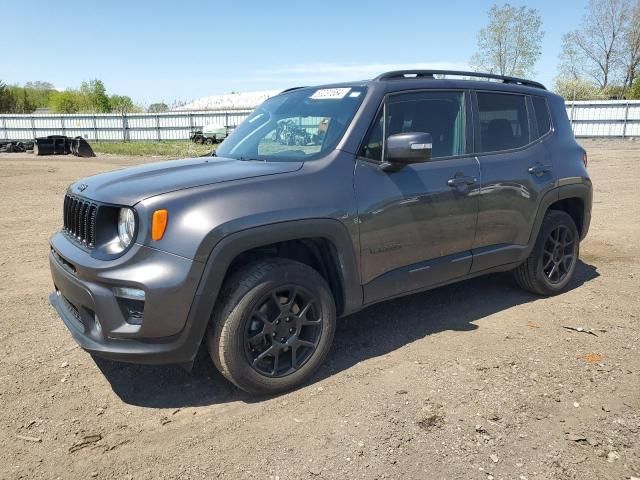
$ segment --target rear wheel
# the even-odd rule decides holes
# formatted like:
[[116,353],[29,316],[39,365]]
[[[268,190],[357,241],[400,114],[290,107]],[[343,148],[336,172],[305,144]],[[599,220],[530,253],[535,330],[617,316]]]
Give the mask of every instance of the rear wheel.
[[284,259],[272,259],[251,264],[237,273],[225,283],[208,332],[208,348],[215,365],[226,378],[245,391],[257,394],[271,394],[295,388],[309,378],[324,361],[330,349],[334,334],[336,317],[334,299],[325,280],[318,272],[304,264]]
[[546,213],[533,249],[528,259],[514,271],[517,283],[524,289],[540,295],[554,295],[562,292],[570,281],[575,270],[579,254],[579,235],[574,221],[565,211],[551,210]]
[[205,141],[206,144],[208,145],[212,145],[214,143],[214,139],[210,137],[207,137]]

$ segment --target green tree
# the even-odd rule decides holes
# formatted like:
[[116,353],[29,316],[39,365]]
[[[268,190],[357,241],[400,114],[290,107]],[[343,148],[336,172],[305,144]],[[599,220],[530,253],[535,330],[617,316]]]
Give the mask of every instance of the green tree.
[[0,113],[15,113],[17,105],[17,101],[12,92],[6,85],[4,82],[0,81]]
[[473,69],[504,75],[527,76],[532,74],[536,63],[541,53],[541,45],[544,33],[541,29],[542,25],[541,16],[536,9],[524,7],[515,7],[507,3],[502,6],[493,5],[488,13],[489,21],[488,25],[479,31],[477,41],[479,50],[473,56],[470,62]]
[[27,82],[23,88],[27,92],[30,105],[33,109],[38,108],[48,107],[49,103],[50,97],[55,90],[54,86],[50,82],[36,81],[34,82]]
[[640,79],[636,79],[632,86],[630,91],[629,98],[635,100],[639,100],[640,98]]
[[76,113],[80,111],[82,102],[81,94],[79,92],[71,90],[64,90],[66,91],[53,93],[50,98],[50,106],[51,110],[57,113]]
[[13,85],[8,87],[8,88],[12,95],[15,100],[15,113],[30,113],[34,111],[37,107],[34,102],[30,95],[30,91],[25,88],[15,85]]
[[607,97],[603,90],[597,85],[579,78],[561,78],[556,79],[554,91],[563,97],[566,101],[583,100],[605,100]]
[[107,113],[111,111],[110,106],[109,98],[106,93],[106,89],[103,82],[97,78],[92,80],[82,82],[80,92],[87,98],[89,107],[92,111],[100,113]]
[[130,113],[142,110],[135,105],[130,97],[126,96],[112,95],[109,99],[110,107],[110,111],[123,114],[126,113]]
[[160,103],[154,103],[149,106],[147,110],[150,113],[160,113],[168,111],[169,108],[168,105],[163,102],[158,102]]

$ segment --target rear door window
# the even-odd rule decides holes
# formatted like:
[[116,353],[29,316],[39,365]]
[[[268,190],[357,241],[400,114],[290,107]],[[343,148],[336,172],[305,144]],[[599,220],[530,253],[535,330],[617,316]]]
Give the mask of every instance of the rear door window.
[[525,95],[482,92],[477,92],[479,131],[479,140],[478,151],[482,153],[513,149],[527,145],[530,141],[530,132]]

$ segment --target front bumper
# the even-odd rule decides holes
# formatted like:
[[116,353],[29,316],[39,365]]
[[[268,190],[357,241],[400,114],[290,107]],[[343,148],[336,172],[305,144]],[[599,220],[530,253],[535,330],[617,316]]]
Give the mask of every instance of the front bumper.
[[[195,357],[210,315],[206,311],[212,300],[195,295],[204,264],[137,244],[120,258],[112,261],[96,260],[60,233],[52,236],[49,260],[55,290],[50,297],[50,301],[78,344],[91,353],[106,358],[137,363],[181,363],[191,361]],[[142,323],[138,325],[128,323],[121,304],[112,292],[115,286],[137,288],[145,291],[146,296]]]

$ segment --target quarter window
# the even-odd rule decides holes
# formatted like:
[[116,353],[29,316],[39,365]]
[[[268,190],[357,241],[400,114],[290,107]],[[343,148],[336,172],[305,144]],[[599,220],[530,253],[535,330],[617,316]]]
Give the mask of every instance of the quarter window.
[[383,137],[383,110],[381,109],[370,129],[360,155],[366,158],[377,161],[382,161]]
[[543,136],[550,131],[551,127],[549,112],[545,98],[536,96],[532,96],[532,100],[537,126],[538,134],[538,138]]
[[479,139],[479,152],[490,152],[517,148],[530,143],[529,125],[525,98],[523,95],[477,92],[480,134]]

